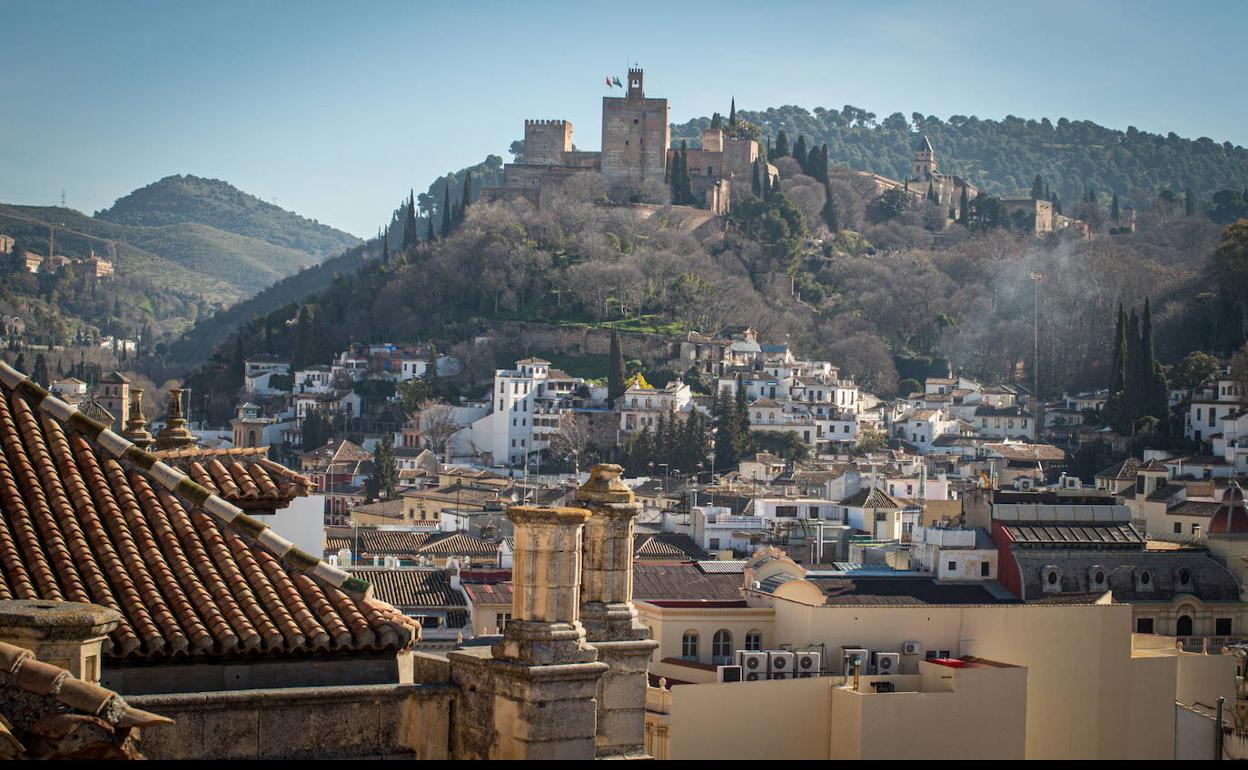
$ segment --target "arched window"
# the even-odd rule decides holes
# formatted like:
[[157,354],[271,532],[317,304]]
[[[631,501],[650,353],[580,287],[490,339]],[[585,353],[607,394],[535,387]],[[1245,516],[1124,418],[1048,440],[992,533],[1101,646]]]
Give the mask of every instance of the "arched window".
[[682,637],[682,658],[686,660],[697,661],[699,656],[699,636],[697,632],[693,630],[687,630]]
[[745,640],[745,649],[749,651],[758,651],[762,649],[762,644],[761,631],[752,628],[746,635]]
[[1181,615],[1178,619],[1176,625],[1176,636],[1193,636],[1193,619],[1188,615]]
[[727,664],[731,662],[734,654],[732,636],[731,632],[726,629],[720,629],[714,634],[712,644],[712,662],[719,665]]

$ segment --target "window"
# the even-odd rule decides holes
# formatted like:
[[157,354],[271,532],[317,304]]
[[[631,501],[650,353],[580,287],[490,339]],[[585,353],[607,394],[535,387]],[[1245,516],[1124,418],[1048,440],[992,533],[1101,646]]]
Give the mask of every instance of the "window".
[[502,633],[505,630],[507,623],[511,618],[511,612],[498,612],[496,615],[496,629],[498,633]]
[[1176,622],[1176,627],[1175,636],[1192,636],[1194,633],[1194,622],[1190,615],[1181,615]]
[[745,649],[749,651],[758,651],[762,649],[761,631],[752,628],[745,636]]
[[985,561],[980,564],[980,571],[981,577],[990,577],[991,570],[991,566],[990,562]]
[[683,659],[693,661],[698,660],[699,654],[699,636],[696,631],[690,630],[684,633],[682,637],[682,651],[681,655]]
[[1151,618],[1138,618],[1136,624],[1136,633],[1146,634],[1150,634],[1154,633],[1154,620]]
[[947,570],[951,572],[956,570],[956,561],[949,561],[947,566]]
[[1181,522],[1174,522],[1173,528],[1174,534],[1182,534],[1182,526]]
[[1215,621],[1215,635],[1220,636],[1228,636],[1232,634],[1233,630],[1232,618],[1217,618]]
[[726,629],[720,629],[714,634],[712,644],[712,662],[719,665],[731,663],[733,657],[732,640],[732,633]]

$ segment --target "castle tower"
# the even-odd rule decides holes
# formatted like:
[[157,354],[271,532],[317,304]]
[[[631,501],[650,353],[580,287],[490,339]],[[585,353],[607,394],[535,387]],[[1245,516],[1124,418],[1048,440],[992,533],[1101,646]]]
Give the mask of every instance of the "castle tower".
[[235,448],[260,446],[263,439],[263,431],[267,422],[261,415],[260,407],[248,401],[238,408],[235,418],[231,421],[232,435],[232,442]]
[[915,155],[912,165],[911,180],[929,179],[937,170],[934,150],[925,134],[915,146]]
[[133,389],[129,412],[122,435],[141,449],[150,449],[154,442],[152,435],[146,428],[147,422],[143,414],[141,402],[143,393],[143,389]]
[[164,427],[156,435],[155,444],[158,451],[190,448],[196,446],[197,438],[186,426],[186,421],[183,416],[182,403],[183,390],[179,388],[173,388],[170,392],[170,400]]
[[525,131],[523,161],[524,165],[564,165],[564,155],[573,151],[573,129],[571,121],[561,120],[525,120]]
[[656,180],[660,182],[666,179],[667,153],[670,143],[670,130],[667,99],[647,98],[644,93],[644,76],[641,68],[630,68],[625,97],[603,97],[602,144],[601,172],[610,179]]

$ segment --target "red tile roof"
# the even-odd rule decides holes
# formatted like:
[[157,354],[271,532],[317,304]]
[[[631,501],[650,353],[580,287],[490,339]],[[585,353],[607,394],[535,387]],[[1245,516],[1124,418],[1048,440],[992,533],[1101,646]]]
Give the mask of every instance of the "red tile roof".
[[110,657],[137,659],[182,655],[205,659],[228,655],[402,649],[418,638],[419,627],[389,605],[371,597],[370,584],[299,550],[264,524],[156,456],[139,449],[113,431],[85,417],[6,364],[0,365],[0,598],[33,598],[89,602],[118,610],[124,618],[108,640]]

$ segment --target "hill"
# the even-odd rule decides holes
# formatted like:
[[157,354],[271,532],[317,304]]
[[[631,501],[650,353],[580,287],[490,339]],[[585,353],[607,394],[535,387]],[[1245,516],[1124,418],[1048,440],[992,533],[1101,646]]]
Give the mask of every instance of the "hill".
[[138,189],[119,199],[109,208],[95,213],[97,219],[118,224],[151,227],[192,224],[206,225],[221,231],[258,240],[319,259],[340,252],[359,243],[359,238],[286,210],[246,193],[223,181],[187,175],[172,175]]
[[[783,130],[791,144],[803,135],[816,144],[828,143],[830,163],[898,179],[906,178],[916,139],[926,133],[935,148],[940,170],[964,176],[991,195],[1028,194],[1037,174],[1067,202],[1074,203],[1090,188],[1102,194],[1117,193],[1125,205],[1145,206],[1166,188],[1180,193],[1190,187],[1202,202],[1221,189],[1242,189],[1248,185],[1248,149],[1203,137],[1193,140],[1170,133],[1164,136],[1128,127],[1124,132],[1087,121],[1028,119],[1010,116],[1000,121],[956,114],[946,119],[914,113],[909,117],[897,112],[879,121],[874,113],[848,105],[841,109],[805,108],[790,105],[758,111],[738,110],[737,115],[761,128],[764,141],[774,144]],[[704,117],[673,126],[673,141],[696,140],[712,120]]]

